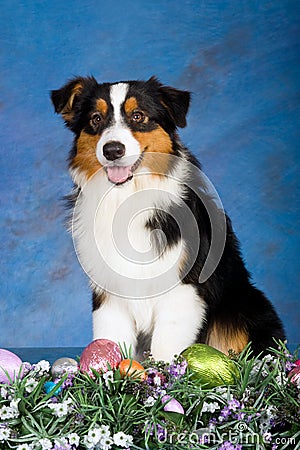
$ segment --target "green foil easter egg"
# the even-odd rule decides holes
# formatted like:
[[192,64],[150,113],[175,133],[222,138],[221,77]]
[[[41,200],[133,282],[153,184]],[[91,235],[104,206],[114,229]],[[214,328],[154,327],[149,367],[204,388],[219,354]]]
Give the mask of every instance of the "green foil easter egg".
[[193,379],[206,387],[211,388],[222,385],[228,385],[235,384],[235,381],[239,374],[238,370],[233,361],[228,358],[225,354],[214,348],[204,344],[194,344],[182,352],[183,357],[186,359],[189,368],[193,373],[192,379]]

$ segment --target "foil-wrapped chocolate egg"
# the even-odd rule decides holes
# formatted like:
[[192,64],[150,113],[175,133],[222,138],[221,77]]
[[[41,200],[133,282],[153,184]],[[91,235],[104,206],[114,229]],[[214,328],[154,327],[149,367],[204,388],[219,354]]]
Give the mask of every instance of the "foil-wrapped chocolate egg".
[[60,378],[65,374],[67,373],[69,374],[73,374],[77,372],[78,370],[78,365],[77,361],[72,358],[64,357],[57,359],[53,364],[51,368],[51,372],[53,379]]
[[[55,383],[51,381],[47,381],[44,385],[44,390],[46,394],[48,394],[56,387],[56,383]],[[53,396],[57,396],[62,390],[62,387],[60,386],[53,392]]]
[[14,353],[4,349],[0,349],[0,383],[9,384],[14,381],[20,376],[21,378],[23,374],[22,365],[22,360]]
[[289,372],[288,377],[291,383],[293,383],[295,385],[300,387],[300,367],[299,365],[295,365],[297,366],[295,367]]
[[137,378],[143,381],[147,379],[147,374],[143,366],[138,362],[134,360],[129,359],[125,359],[120,362],[119,367],[120,373],[122,377],[129,376],[133,378]]
[[182,354],[188,364],[189,369],[193,372],[193,379],[209,388],[215,387],[217,386],[235,384],[236,379],[239,375],[237,368],[233,361],[228,358],[225,354],[214,348],[204,344],[194,344],[182,352]]
[[175,412],[180,414],[184,414],[184,410],[181,404],[175,399],[168,395],[164,395],[161,399],[164,406],[163,407],[164,411],[169,412]]
[[90,376],[94,376],[91,368],[100,373],[109,371],[109,367],[113,369],[117,368],[122,358],[120,350],[117,344],[107,339],[97,339],[92,342],[84,349],[80,358],[80,370],[83,372],[87,372]]

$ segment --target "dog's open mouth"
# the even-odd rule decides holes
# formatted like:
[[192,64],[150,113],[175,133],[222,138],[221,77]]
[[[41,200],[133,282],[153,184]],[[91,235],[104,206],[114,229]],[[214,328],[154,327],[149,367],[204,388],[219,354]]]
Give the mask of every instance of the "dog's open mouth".
[[143,153],[142,153],[135,163],[131,166],[127,166],[109,165],[105,166],[105,170],[107,174],[109,181],[117,185],[120,185],[132,179],[135,171],[137,169],[141,162],[143,158]]

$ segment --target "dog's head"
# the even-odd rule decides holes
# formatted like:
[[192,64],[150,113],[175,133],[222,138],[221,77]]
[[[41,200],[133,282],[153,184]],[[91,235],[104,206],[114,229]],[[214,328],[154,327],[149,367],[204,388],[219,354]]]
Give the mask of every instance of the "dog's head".
[[159,167],[154,154],[174,154],[174,143],[176,139],[176,127],[185,127],[190,98],[190,93],[170,87],[163,86],[154,76],[147,81],[134,81],[100,84],[92,77],[80,77],[72,80],[60,89],[52,91],[51,96],[56,112],[62,115],[66,124],[75,134],[75,145],[71,155],[71,169],[79,171],[88,179],[103,167],[110,182],[120,185],[132,179],[135,172],[144,167],[153,172]]

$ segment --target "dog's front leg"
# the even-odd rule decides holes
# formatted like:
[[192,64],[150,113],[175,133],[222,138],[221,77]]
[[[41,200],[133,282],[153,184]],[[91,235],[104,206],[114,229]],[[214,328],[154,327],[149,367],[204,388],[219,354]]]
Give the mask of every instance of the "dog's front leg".
[[106,295],[104,300],[98,309],[93,310],[93,339],[99,339],[103,338],[108,339],[118,344],[124,345],[125,343],[127,350],[131,346],[134,353],[136,342],[136,334],[134,321],[130,313],[126,299],[124,299],[111,295]]
[[194,286],[180,284],[173,289],[159,297],[156,304],[155,318],[155,322],[151,346],[151,352],[153,357],[157,360],[171,361],[175,354],[179,354],[186,348],[195,342],[197,334],[202,327],[205,316],[205,303],[199,296]]

